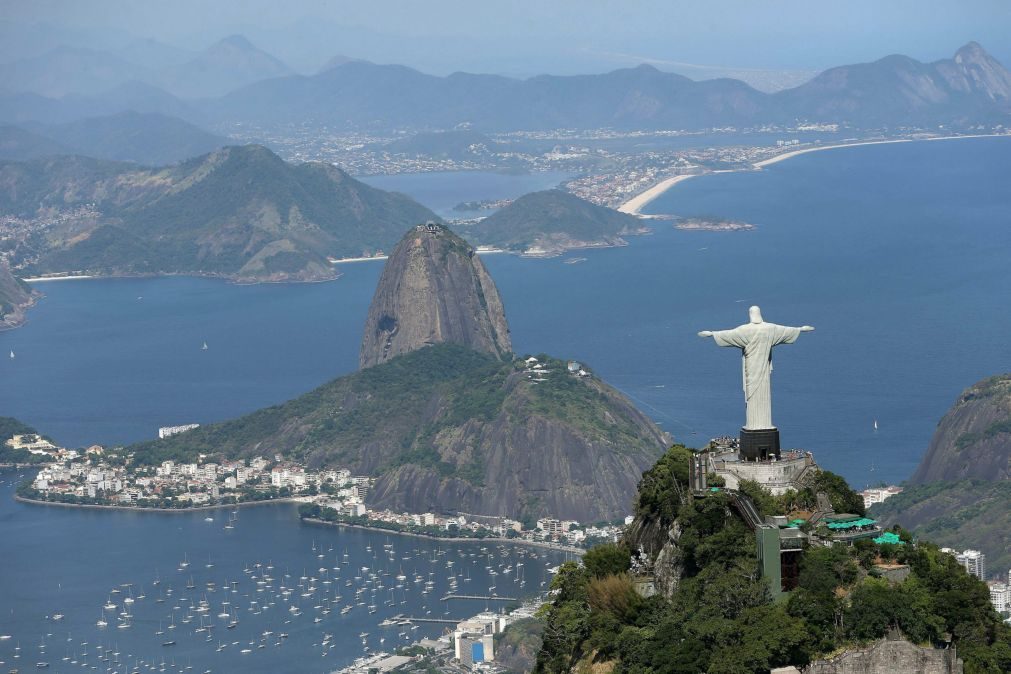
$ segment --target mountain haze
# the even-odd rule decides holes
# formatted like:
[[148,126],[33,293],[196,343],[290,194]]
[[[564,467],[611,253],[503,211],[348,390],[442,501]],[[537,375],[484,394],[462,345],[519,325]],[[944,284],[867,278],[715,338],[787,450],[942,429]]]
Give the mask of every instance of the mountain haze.
[[97,158],[134,162],[145,165],[158,166],[177,162],[207,153],[229,144],[230,140],[205,131],[180,119],[157,113],[125,112],[110,116],[87,118],[71,122],[45,127],[41,130],[43,134],[77,153]]
[[921,124],[989,122],[1008,119],[1011,75],[979,45],[971,42],[949,59],[926,64],[904,56],[892,56],[870,63],[833,68],[797,87],[772,94],[763,93],[735,79],[694,80],[645,65],[598,75],[568,76],[543,75],[522,80],[493,75],[455,73],[446,77],[430,76],[406,67],[355,61],[334,67],[309,77],[283,77],[256,83],[205,104],[204,111],[210,118],[271,124],[308,120],[341,128],[358,127],[395,128],[451,128],[467,123],[480,131],[537,130],[562,128],[691,129],[805,121],[832,122],[871,127]]
[[293,74],[292,70],[278,59],[258,48],[242,35],[232,35],[221,40],[207,48],[190,60],[169,68],[158,75],[157,80],[167,91],[184,98],[201,98],[221,95],[227,92],[261,80]]

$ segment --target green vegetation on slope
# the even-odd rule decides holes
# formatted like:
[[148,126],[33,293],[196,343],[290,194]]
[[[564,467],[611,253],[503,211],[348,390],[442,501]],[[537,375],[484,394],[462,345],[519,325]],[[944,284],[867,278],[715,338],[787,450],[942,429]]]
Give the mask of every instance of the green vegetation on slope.
[[[689,449],[676,446],[643,476],[637,508],[638,530],[648,530],[650,520],[678,532],[676,543],[682,568],[673,596],[640,597],[628,572],[631,554],[617,545],[589,551],[583,568],[568,562],[554,580],[555,600],[544,612],[544,640],[535,673],[562,674],[594,664],[616,674],[703,672],[725,674],[764,672],[775,666],[803,665],[822,655],[880,638],[894,628],[916,643],[942,645],[948,637],[955,642],[969,674],[1011,671],[1011,631],[992,610],[986,585],[967,574],[953,559],[928,543],[912,544],[908,534],[899,530],[906,546],[878,545],[866,540],[851,547],[810,548],[802,556],[800,587],[783,602],[773,603],[759,573],[754,536],[733,513],[729,495],[721,491],[696,499],[686,489]],[[875,577],[874,562],[894,559],[911,567],[907,580],[897,584]]]
[[22,322],[24,314],[24,308],[32,302],[34,298],[40,294],[22,280],[14,276],[5,261],[0,260],[0,329],[16,326]]
[[[478,477],[468,473],[468,464],[448,464],[440,458],[440,434],[474,423],[493,421],[520,400],[533,399],[529,411],[561,421],[591,436],[618,442],[625,447],[642,447],[643,441],[632,426],[619,420],[610,424],[602,413],[606,400],[597,384],[559,373],[565,366],[557,360],[556,375],[534,387],[525,385],[519,362],[504,363],[493,357],[449,342],[428,347],[337,379],[282,405],[266,408],[236,420],[206,426],[162,440],[141,443],[132,447],[137,463],[155,464],[167,459],[192,461],[200,454],[224,456],[248,456],[278,452],[311,465],[367,465],[375,473],[408,464],[437,468],[444,476],[460,476],[473,481]],[[376,453],[370,457],[362,456],[365,447]]]
[[560,190],[548,190],[525,195],[465,231],[468,237],[477,244],[494,246],[512,250],[523,251],[535,245],[546,247],[572,242],[595,243],[618,243],[621,235],[638,231],[642,225],[636,217],[596,205]]
[[979,549],[987,555],[988,568],[1005,569],[1011,566],[1011,481],[989,482],[981,480],[965,480],[957,482],[939,482],[908,487],[901,493],[871,507],[871,515],[888,524],[899,522],[908,527],[918,536],[928,539],[939,545],[959,549]]
[[[618,393],[595,378],[577,379],[560,368],[540,383],[530,381],[522,361],[501,362],[495,356],[444,342],[395,357],[389,361],[334,380],[295,399],[230,421],[203,426],[183,434],[128,447],[139,464],[156,464],[164,460],[193,461],[200,455],[227,458],[281,455],[310,467],[340,467],[377,478],[368,498],[375,507],[416,512],[460,511],[519,518],[553,515],[584,521],[610,520],[624,512],[638,473],[662,451],[663,434]],[[570,406],[590,410],[581,415],[570,414]]]
[[[288,458],[316,466],[331,463],[358,463],[360,448],[386,439],[394,450],[384,463],[388,466],[413,461],[438,464],[438,455],[431,443],[439,428],[472,418],[486,419],[497,413],[503,398],[501,387],[511,368],[490,356],[452,344],[442,344],[420,350],[335,380],[284,404],[266,408],[232,421],[202,427],[174,437],[133,445],[136,462],[152,464],[169,459],[191,461],[199,454],[233,456],[280,452]],[[431,401],[440,402],[441,409],[436,418],[420,424]]]
[[32,427],[12,417],[0,417],[0,463],[23,464],[42,463],[49,460],[49,457],[31,454],[28,450],[16,450],[7,445],[6,441],[10,439],[15,435],[38,435],[38,431]]
[[326,259],[369,255],[393,247],[408,227],[437,217],[432,212],[403,195],[385,192],[358,182],[336,167],[320,163],[288,164],[264,147],[252,145],[226,148],[165,169],[143,169],[132,165],[75,157],[60,157],[17,163],[0,163],[0,213],[32,218],[86,208],[86,213],[65,217],[46,231],[39,261],[30,268],[31,273],[81,271],[99,274],[170,273],[211,274],[247,280],[317,280],[337,275]]

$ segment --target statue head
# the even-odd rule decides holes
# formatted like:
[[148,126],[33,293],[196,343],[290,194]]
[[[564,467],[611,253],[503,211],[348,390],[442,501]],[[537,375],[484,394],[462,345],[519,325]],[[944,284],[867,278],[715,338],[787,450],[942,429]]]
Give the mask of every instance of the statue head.
[[760,309],[757,305],[749,307],[749,315],[750,323],[755,324],[762,323],[763,321]]

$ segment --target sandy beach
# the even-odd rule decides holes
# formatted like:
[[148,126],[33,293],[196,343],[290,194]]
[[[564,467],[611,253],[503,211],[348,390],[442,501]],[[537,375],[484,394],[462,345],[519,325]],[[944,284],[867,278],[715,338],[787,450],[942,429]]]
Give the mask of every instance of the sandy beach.
[[669,178],[663,181],[634,197],[620,206],[617,210],[620,212],[633,215],[639,215],[642,208],[675,185],[690,178],[703,174],[687,174]]
[[89,275],[69,275],[67,276],[37,277],[27,278],[21,279],[26,282],[48,282],[52,281],[75,280],[90,279],[96,277]]
[[[998,137],[1005,134],[973,134],[968,135],[872,140],[805,147],[785,152],[752,164],[753,168],[760,169],[797,156],[819,151],[860,146],[948,140],[968,138]],[[642,216],[641,209],[678,183],[699,175],[708,175],[718,173],[735,172],[722,170],[698,174],[681,175],[666,179],[622,204],[617,210],[623,213]]]

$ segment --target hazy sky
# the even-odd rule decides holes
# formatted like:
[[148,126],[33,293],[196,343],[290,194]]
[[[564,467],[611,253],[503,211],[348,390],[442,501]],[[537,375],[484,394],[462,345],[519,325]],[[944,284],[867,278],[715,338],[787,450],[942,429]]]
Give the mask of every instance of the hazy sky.
[[641,61],[678,62],[756,69],[817,69],[901,53],[925,60],[948,57],[963,43],[976,39],[1007,65],[1011,65],[1011,3],[1007,0],[830,0],[629,0],[609,2],[590,0],[553,0],[498,2],[475,0],[364,0],[359,2],[312,0],[0,0],[0,15],[8,27],[41,22],[77,30],[86,29],[92,39],[118,41],[132,35],[153,38],[193,50],[227,34],[240,33],[302,70],[315,68],[337,52],[381,62],[399,62],[432,72],[463,70],[520,74],[598,71]]

